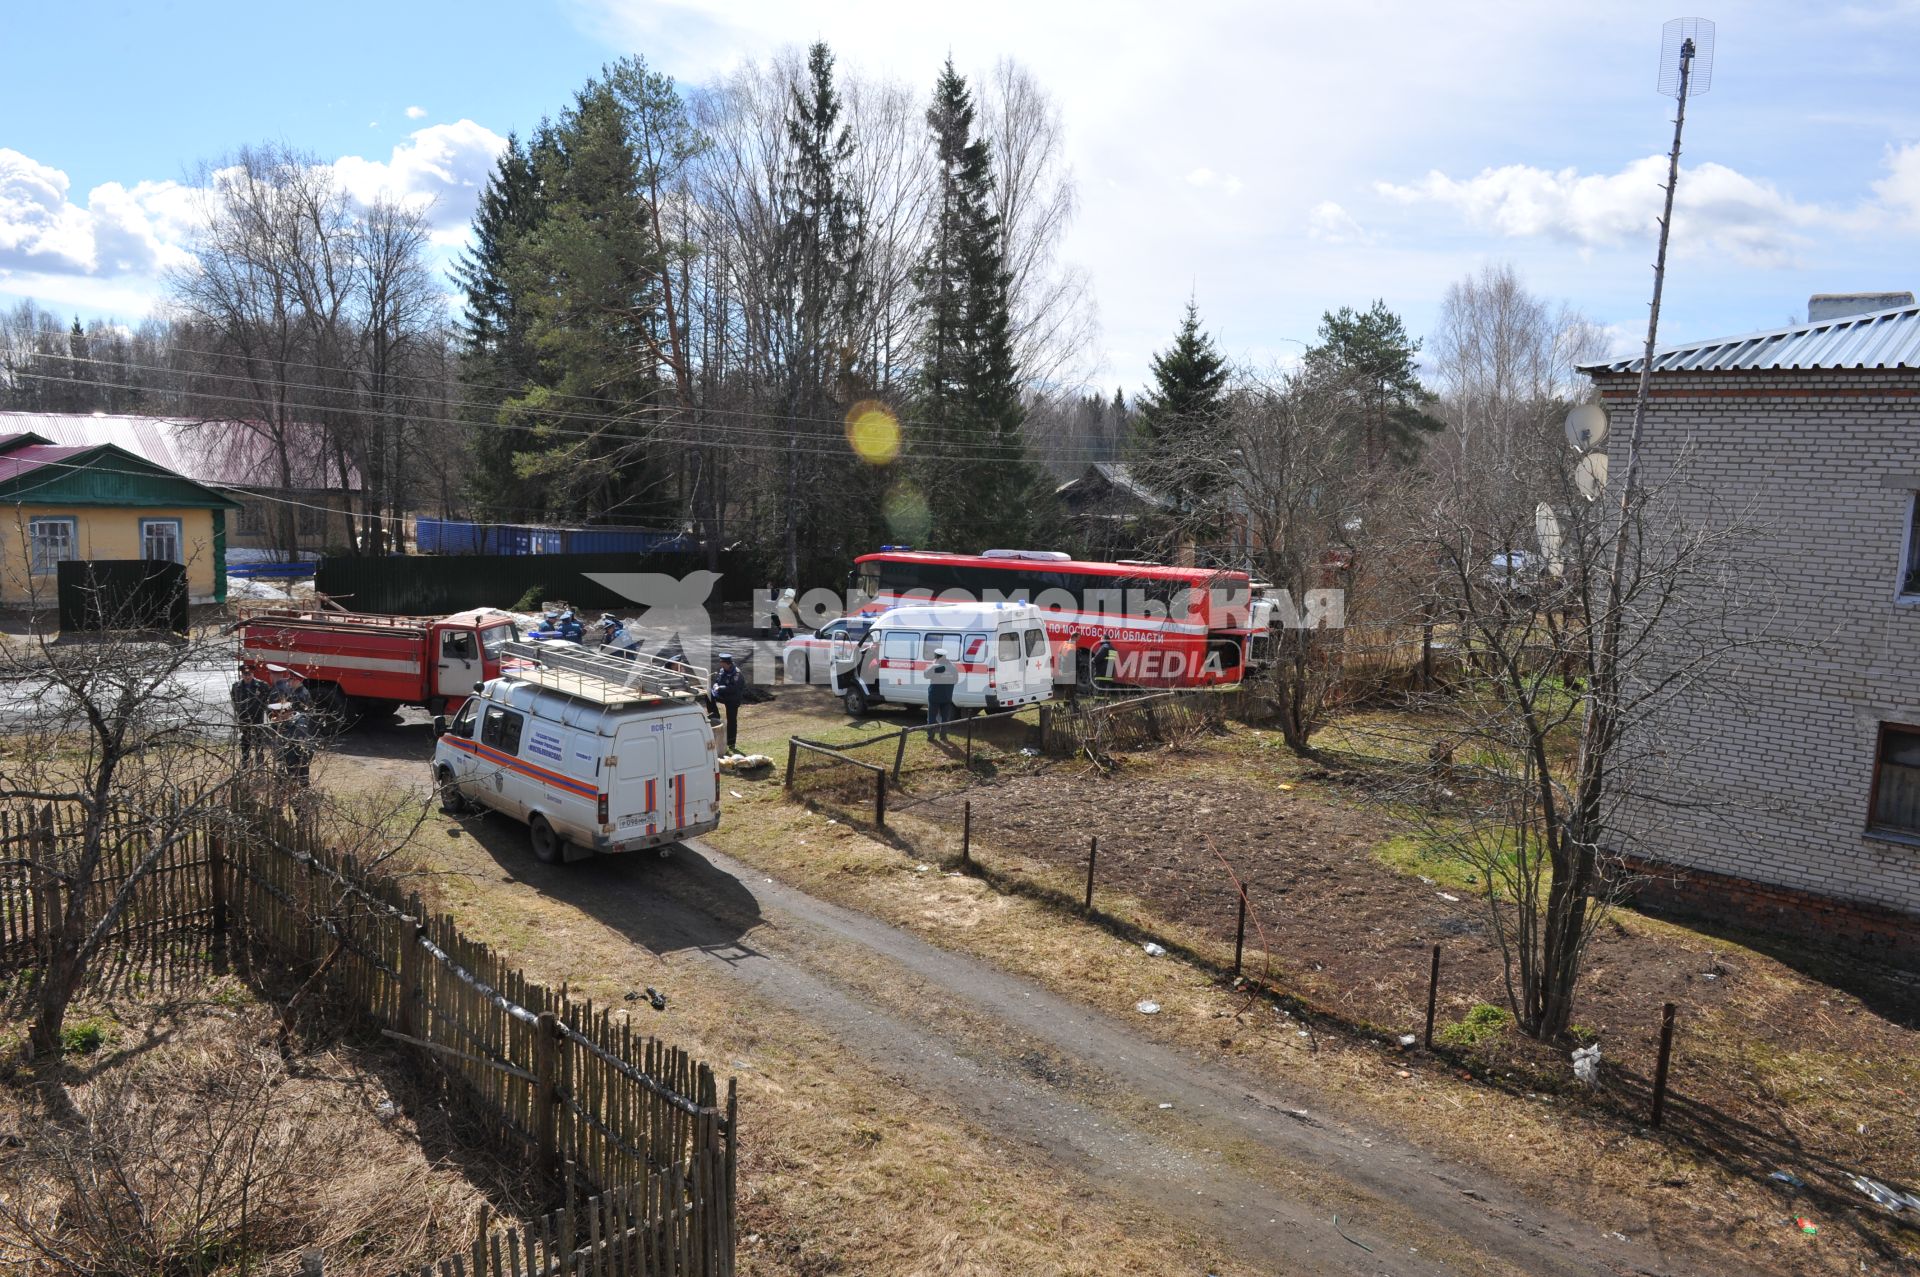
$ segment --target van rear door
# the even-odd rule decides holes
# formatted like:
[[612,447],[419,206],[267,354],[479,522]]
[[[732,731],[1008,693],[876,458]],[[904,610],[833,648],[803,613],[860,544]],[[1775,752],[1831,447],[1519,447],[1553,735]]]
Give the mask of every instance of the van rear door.
[[608,780],[609,820],[615,825],[614,838],[628,838],[657,831],[662,823],[662,804],[665,792],[664,753],[664,731],[652,730],[661,726],[659,722],[638,721],[621,724],[613,745],[616,763]]
[[671,793],[668,820],[677,828],[712,820],[717,798],[717,779],[713,733],[701,715],[693,712],[673,715],[668,721],[667,758]]

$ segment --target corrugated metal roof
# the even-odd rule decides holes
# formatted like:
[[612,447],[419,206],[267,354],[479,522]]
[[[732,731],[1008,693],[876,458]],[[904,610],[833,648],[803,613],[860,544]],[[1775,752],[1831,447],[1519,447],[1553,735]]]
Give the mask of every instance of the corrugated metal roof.
[[[1920,306],[1909,306],[1762,332],[1664,347],[1654,352],[1654,372],[1765,370],[1920,369]],[[1638,372],[1643,361],[1637,357],[1580,366],[1588,374]]]
[[[137,415],[21,412],[0,412],[0,435],[35,433],[65,446],[90,447],[108,443],[197,482],[222,487],[280,488],[276,451],[263,430],[247,422],[205,422]],[[289,450],[293,490],[336,490],[342,487],[330,462],[319,427],[296,423],[292,428],[297,439],[311,442]],[[358,491],[362,485],[356,470],[346,487]]]

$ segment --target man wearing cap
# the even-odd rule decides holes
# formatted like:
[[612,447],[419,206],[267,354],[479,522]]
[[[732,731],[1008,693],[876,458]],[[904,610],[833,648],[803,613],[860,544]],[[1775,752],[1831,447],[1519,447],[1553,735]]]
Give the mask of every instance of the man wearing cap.
[[239,678],[229,691],[236,719],[240,748],[240,760],[243,767],[252,763],[257,756],[264,759],[267,751],[262,739],[267,707],[272,694],[269,684],[258,676],[246,661],[239,662]]
[[714,701],[724,708],[726,727],[727,754],[737,753],[736,746],[739,708],[744,698],[744,678],[735,665],[731,653],[723,652],[717,655],[718,667],[714,675],[710,691]]
[[275,702],[284,702],[296,708],[305,709],[312,705],[312,697],[305,684],[304,675],[283,665],[271,664],[266,667],[271,680],[271,699]]
[[927,721],[930,727],[929,736],[937,735],[943,741],[948,738],[948,725],[955,717],[954,698],[958,672],[945,648],[938,648],[933,653],[934,659],[926,671],[928,686]]

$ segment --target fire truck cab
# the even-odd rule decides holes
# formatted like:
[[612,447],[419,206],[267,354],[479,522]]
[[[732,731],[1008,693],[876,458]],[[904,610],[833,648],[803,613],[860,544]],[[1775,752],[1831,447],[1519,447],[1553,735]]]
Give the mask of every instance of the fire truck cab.
[[270,665],[282,665],[303,675],[317,706],[346,722],[367,712],[390,712],[399,705],[420,705],[437,715],[456,708],[488,679],[498,676],[503,647],[517,636],[511,615],[489,609],[474,609],[439,618],[292,609],[270,609],[252,613],[240,623],[240,658],[263,674]]

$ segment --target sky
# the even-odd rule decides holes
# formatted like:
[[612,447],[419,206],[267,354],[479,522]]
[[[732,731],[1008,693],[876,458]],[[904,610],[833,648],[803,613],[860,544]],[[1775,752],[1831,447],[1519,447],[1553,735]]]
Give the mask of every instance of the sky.
[[[916,6],[876,0],[487,0],[451,5],[333,0],[323,6],[101,0],[82,6],[0,0],[0,305],[28,297],[63,314],[137,322],[163,296],[165,272],[187,266],[199,172],[242,144],[279,140],[334,162],[348,189],[430,202],[437,243],[454,253],[503,139],[556,112],[602,63],[632,53],[689,86],[787,46],[827,40],[844,66],[929,89],[944,57],[975,76],[1006,55],[1023,62],[1059,101],[1080,205],[1060,254],[1092,277],[1101,333],[1083,361],[1093,383],[1136,391],[1191,296],[1221,349],[1251,366],[1296,358],[1326,310],[1384,299],[1417,335],[1431,332],[1449,284],[1486,265],[1512,263],[1532,290],[1604,324],[1622,352],[1643,339],[1660,192],[1675,103],[1656,92],[1662,23],[1682,13],[1629,0],[1504,3],[1342,0],[1341,4],[1028,0]],[[1809,293],[1920,287],[1920,0],[1874,4],[1743,4],[1718,7],[1711,87],[1689,105],[1662,342],[1766,330],[1802,319]]]

